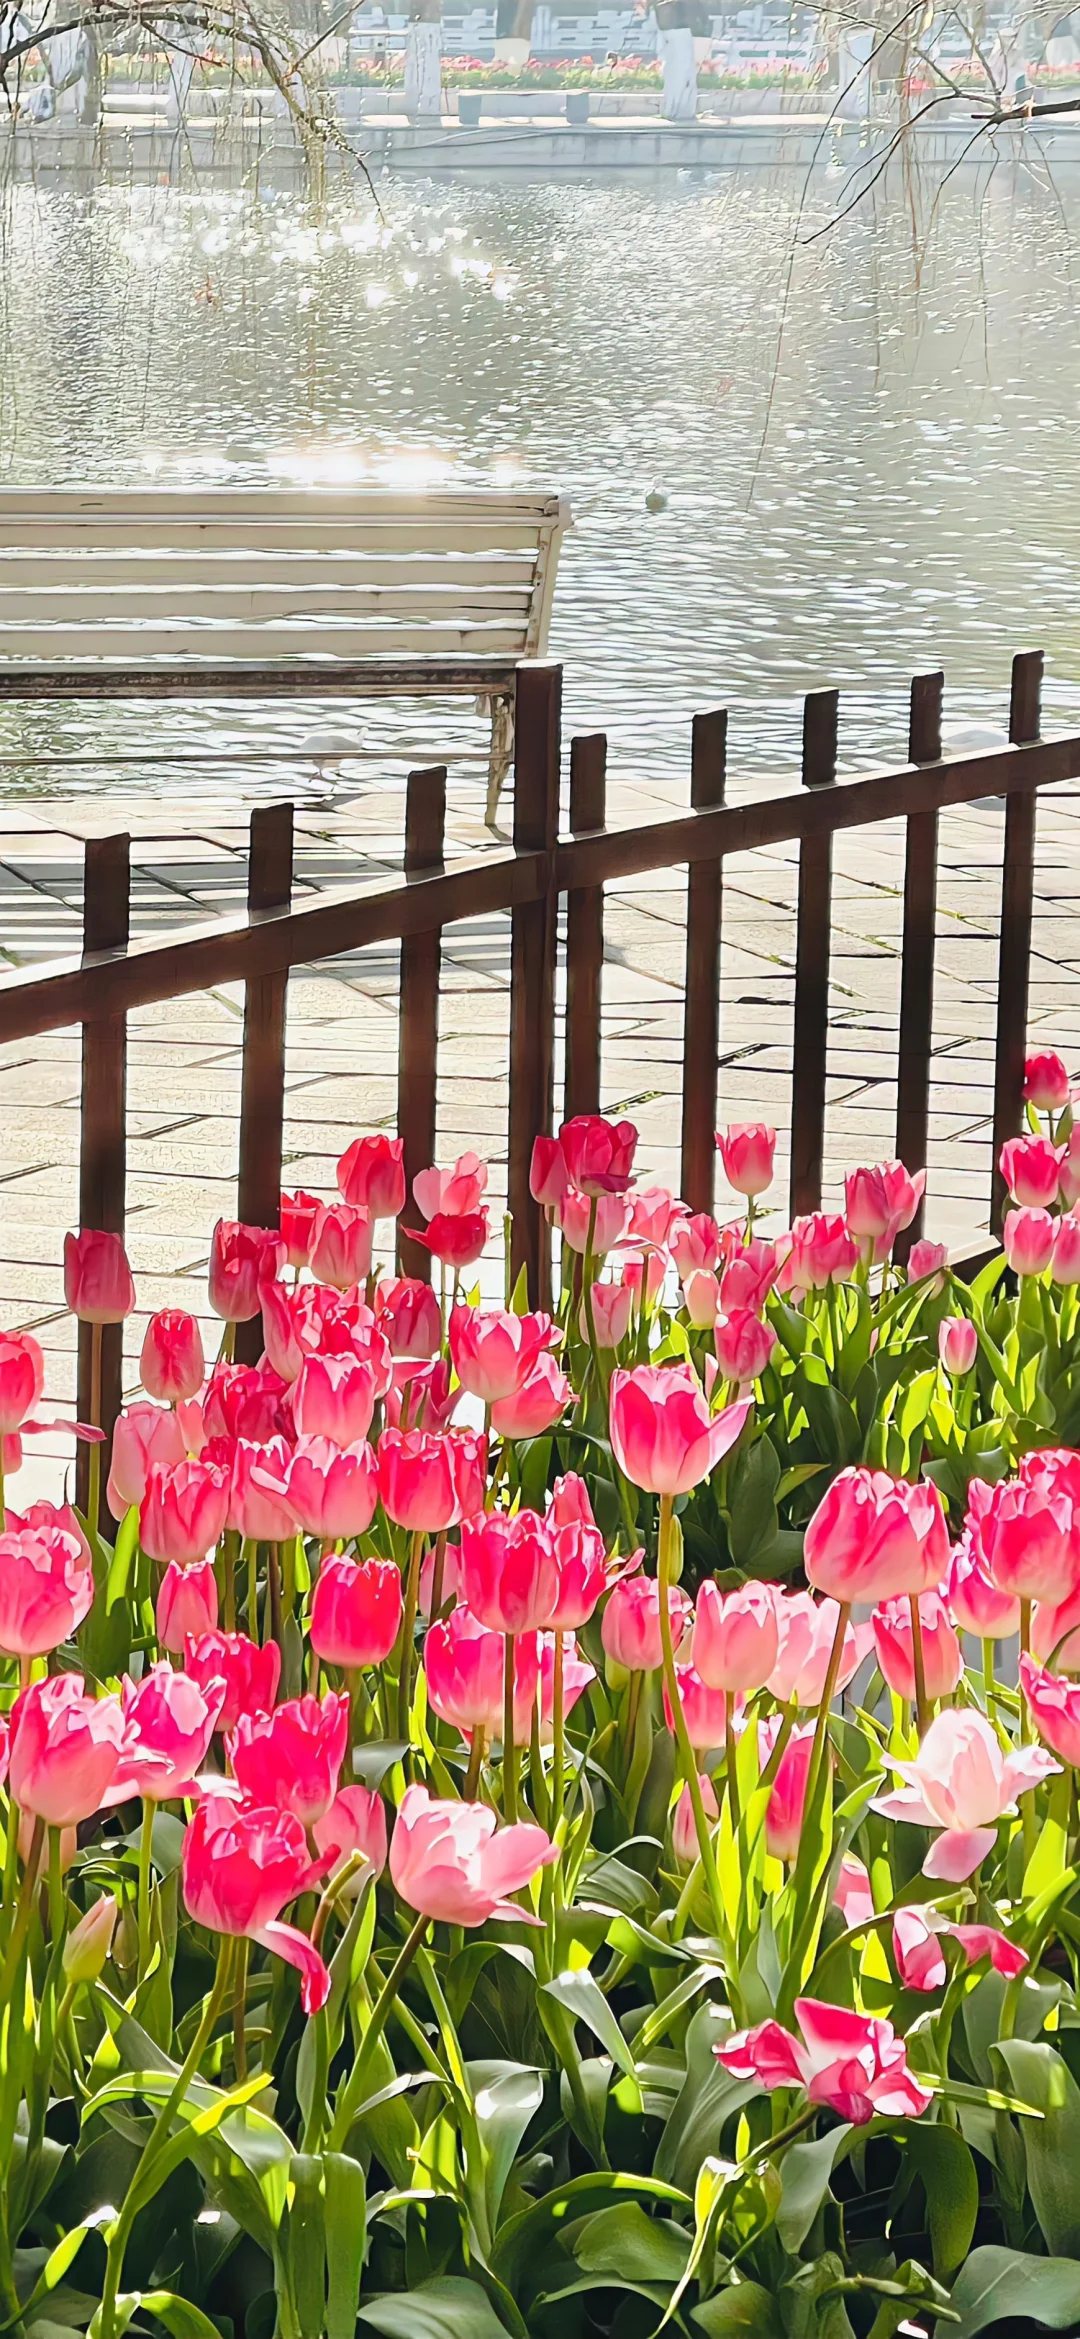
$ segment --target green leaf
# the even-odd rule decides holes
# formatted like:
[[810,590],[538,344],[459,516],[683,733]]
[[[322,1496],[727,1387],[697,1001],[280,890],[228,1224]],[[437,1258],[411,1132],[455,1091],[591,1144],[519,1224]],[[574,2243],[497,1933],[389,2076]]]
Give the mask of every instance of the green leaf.
[[952,2128],[917,2120],[905,2129],[902,2146],[904,2157],[913,2161],[924,2184],[934,2275],[947,2283],[963,2262],[970,2247],[978,2210],[979,2197],[978,2178],[971,2152],[960,2133]]
[[323,2155],[327,2276],[326,2339],[354,2339],[360,2283],[366,2248],[366,2190],[364,2172],[359,2163],[343,2154],[328,2152]]
[[754,2281],[744,2281],[719,2293],[692,2309],[692,2320],[711,2339],[737,2339],[737,2334],[750,2334],[752,2339],[782,2339],[783,2328],[778,2301],[773,2294]]
[[1012,2039],[998,2043],[993,2052],[1004,2062],[1013,2089],[1045,2114],[1042,2120],[1024,2121],[1022,2131],[1027,2163],[1028,2189],[1050,2254],[1080,2258],[1080,2193],[1077,2186],[1077,2172],[1080,2167],[1080,2092],[1064,2059],[1047,2042]]
[[628,2076],[636,2076],[634,2059],[611,2008],[591,1973],[587,1969],[567,1970],[542,1986],[544,1992],[593,2031],[612,2058]]
[[688,2026],[686,2041],[687,2073],[661,2138],[654,2163],[656,2174],[691,2194],[704,2159],[719,2150],[721,2131],[725,2121],[761,2090],[756,2080],[734,2080],[717,2061],[713,2049],[730,2031],[730,2017],[711,2005],[700,2007]]
[[1015,2315],[1028,2330],[1034,2322],[1053,2330],[1074,2330],[1080,2318],[1080,2264],[1070,2260],[1035,2256],[998,2246],[983,2246],[972,2252],[952,2287],[952,2302],[962,2315],[954,2339],[971,2339],[992,2323]]
[[119,1526],[107,1576],[106,1589],[106,1613],[110,1613],[116,1603],[127,1594],[132,1564],[137,1554],[139,1537],[139,1506],[133,1504],[127,1511]]
[[484,2190],[491,2228],[495,2228],[504,2189],[526,2129],[543,2101],[543,2078],[539,2069],[508,2061],[471,2062],[465,2067],[486,2162]]
[[490,2258],[491,2271],[514,2292],[527,2269],[543,2266],[545,2256],[575,2214],[580,2216],[605,2205],[611,2194],[640,2195],[674,2203],[685,2209],[690,2206],[687,2193],[654,2178],[634,2176],[628,2173],[599,2171],[571,2179],[505,2222],[499,2230]]
[[360,1743],[353,1749],[352,1764],[354,1777],[371,1790],[377,1790],[394,1764],[400,1761],[408,1750],[404,1741],[374,1740]]
[[279,2247],[286,2264],[301,2331],[315,2333],[322,2330],[325,2292],[325,2230],[321,2161],[317,2155],[299,2153],[294,2155],[289,2168],[291,2195],[282,2221]]
[[729,1546],[733,1564],[743,1569],[751,1567],[757,1555],[775,1540],[777,1529],[776,1499],[780,1476],[780,1464],[774,1447],[766,1433],[748,1448],[740,1451],[731,1472],[729,1486],[730,1507]]
[[462,2277],[444,2276],[415,2287],[407,2293],[391,2293],[361,2304],[359,2318],[390,2339],[506,2339],[506,2325],[497,2317],[485,2291],[477,2284]]
[[837,2153],[852,2132],[851,2123],[845,2123],[811,2142],[792,2145],[784,2157],[781,2170],[782,2194],[776,2218],[777,2231],[785,2249],[793,2256],[798,2253],[827,2195]]
[[174,2339],[221,2339],[220,2329],[205,2313],[190,2301],[168,2290],[143,2292],[141,2299],[141,2310],[150,2314],[163,2323]]
[[584,2271],[611,2275],[629,2280],[666,2284],[678,2283],[685,2271],[690,2248],[689,2236],[670,2220],[652,2220],[635,2201],[610,2206],[593,2214],[578,2232],[573,2243],[574,2256]]

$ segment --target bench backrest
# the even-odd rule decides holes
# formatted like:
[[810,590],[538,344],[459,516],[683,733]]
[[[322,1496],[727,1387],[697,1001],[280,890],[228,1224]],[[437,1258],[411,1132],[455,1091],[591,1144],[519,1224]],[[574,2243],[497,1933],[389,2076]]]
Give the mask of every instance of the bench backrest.
[[411,495],[389,489],[167,488],[4,489],[0,494],[0,661],[189,659],[408,658],[463,655],[509,661],[545,652],[560,540],[570,518],[567,505],[550,492],[449,489]]

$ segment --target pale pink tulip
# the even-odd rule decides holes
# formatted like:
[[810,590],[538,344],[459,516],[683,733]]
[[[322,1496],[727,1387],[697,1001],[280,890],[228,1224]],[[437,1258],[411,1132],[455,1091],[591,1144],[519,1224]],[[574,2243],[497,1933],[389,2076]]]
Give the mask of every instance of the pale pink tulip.
[[714,1690],[754,1692],[766,1683],[777,1662],[780,1639],[774,1586],[750,1582],[723,1596],[714,1582],[706,1578],[698,1592],[691,1650],[692,1662],[704,1681]]
[[903,1986],[924,1993],[943,1987],[949,1975],[941,1944],[943,1936],[958,1940],[968,1966],[988,1958],[993,1969],[1009,1979],[1024,1971],[1029,1962],[1028,1954],[995,1928],[985,1925],[967,1925],[952,1923],[935,1910],[922,1904],[897,1909],[893,1922],[892,1943],[894,1958]]
[[557,1858],[557,1848],[539,1826],[518,1822],[499,1829],[495,1812],[486,1806],[432,1798],[425,1786],[408,1786],[399,1807],[390,1848],[390,1872],[396,1891],[409,1906],[437,1921],[474,1928],[497,1916],[515,1922],[538,1920],[507,1896],[523,1889],[541,1868]]
[[873,1808],[890,1818],[939,1831],[923,1863],[923,1874],[957,1884],[966,1880],[994,1847],[999,1818],[1015,1813],[1017,1796],[1061,1767],[1043,1747],[1025,1746],[1004,1754],[991,1724],[978,1711],[946,1709],[930,1725],[915,1761],[891,1757],[892,1766],[906,1782],[903,1788],[876,1801]]

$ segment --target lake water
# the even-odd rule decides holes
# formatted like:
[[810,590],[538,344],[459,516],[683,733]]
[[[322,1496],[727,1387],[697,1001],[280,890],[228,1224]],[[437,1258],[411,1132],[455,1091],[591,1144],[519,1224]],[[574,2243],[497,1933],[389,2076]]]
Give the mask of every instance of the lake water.
[[[578,526],[563,552],[551,648],[566,659],[570,722],[604,727],[666,787],[685,774],[687,718],[699,706],[727,701],[735,711],[733,754],[746,770],[792,761],[799,689],[832,680],[846,687],[844,753],[859,759],[901,743],[903,686],[912,671],[945,664],[954,712],[1000,713],[1011,650],[1041,641],[1050,656],[1052,710],[1080,706],[1080,541],[1076,526],[1076,181],[1004,164],[907,193],[898,175],[828,229],[855,181],[790,172],[668,176],[646,183],[377,183],[381,216],[363,182],[315,218],[298,197],[103,185],[91,196],[26,184],[6,188],[0,209],[0,470],[12,482],[292,476],[547,481],[570,496]],[[69,710],[4,716],[7,745],[79,740],[83,716]],[[222,740],[214,717],[173,709],[172,734]],[[439,745],[441,712],[411,709],[408,741]],[[4,787],[32,790],[43,776],[8,768]],[[256,717],[233,712],[227,735],[250,736]],[[368,736],[399,719],[373,710]]]

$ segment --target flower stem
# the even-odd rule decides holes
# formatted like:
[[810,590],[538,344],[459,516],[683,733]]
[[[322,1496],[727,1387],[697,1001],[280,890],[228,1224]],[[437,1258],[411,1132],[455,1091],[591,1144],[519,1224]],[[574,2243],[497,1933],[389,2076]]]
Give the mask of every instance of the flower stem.
[[517,1818],[517,1756],[514,1727],[515,1645],[515,1635],[506,1633],[504,1643],[503,1763],[503,1806],[505,1819],[512,1824]]
[[839,1603],[837,1623],[819,1710],[813,1745],[803,1814],[807,1817],[812,1813],[827,1744],[829,1716],[839,1674],[851,1603]]
[[421,1912],[417,1917],[380,1992],[364,2035],[357,2057],[339,2100],[330,2137],[330,2149],[338,2151],[344,2150],[357,2111],[363,2100],[363,2088],[373,2051],[383,2034],[390,2010],[427,1930],[429,1918]]
[[729,1805],[733,1833],[737,1836],[741,1820],[741,1815],[736,1762],[736,1746],[732,1710],[732,1698],[730,1694],[725,1698],[725,1751]]
[[690,1742],[676,1676],[670,1611],[673,1499],[668,1493],[660,1496],[658,1565],[659,1609],[663,1671],[685,1783],[690,1794],[702,1867],[717,1933],[723,1938],[727,1931],[717,1865],[702,1794],[696,1760]]
[[480,1726],[473,1728],[468,1766],[464,1786],[464,1800],[474,1802],[477,1798],[485,1748],[485,1732]]
[[553,1771],[552,1781],[551,1832],[555,1836],[564,1808],[565,1758],[564,1633],[556,1628],[554,1637],[552,1713]]
[[408,1743],[410,1730],[412,1668],[421,1561],[424,1538],[422,1530],[413,1532],[408,1566],[401,1637],[401,1656],[398,1687],[397,1720],[399,1737]]
[[155,1806],[151,1798],[144,1798],[142,1805],[143,1816],[139,1847],[138,1878],[138,1968],[140,1980],[144,1980],[148,1971],[151,1951],[152,1829]]
[[915,1592],[908,1596],[912,1633],[912,1654],[916,1696],[915,1700],[918,1732],[921,1741],[928,1727],[931,1717],[926,1687],[925,1659],[919,1598]]
[[[102,1348],[103,1326],[94,1322],[91,1327],[90,1386],[90,1422],[96,1428],[101,1428]],[[96,1536],[99,1532],[101,1447],[97,1440],[91,1442],[88,1460],[88,1479],[87,1516],[91,1531]]]

